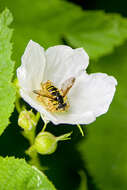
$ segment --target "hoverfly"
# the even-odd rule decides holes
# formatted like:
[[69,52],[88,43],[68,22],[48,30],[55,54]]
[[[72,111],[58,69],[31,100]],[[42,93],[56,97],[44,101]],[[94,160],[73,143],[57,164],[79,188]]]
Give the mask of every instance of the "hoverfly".
[[72,77],[68,79],[62,84],[60,91],[55,85],[54,87],[53,83],[49,80],[45,83],[41,83],[41,90],[36,90],[32,91],[36,94],[37,94],[37,99],[48,111],[55,112],[62,112],[67,111],[69,107],[69,103],[66,96],[69,91],[73,85],[75,81],[75,79],[76,78]]

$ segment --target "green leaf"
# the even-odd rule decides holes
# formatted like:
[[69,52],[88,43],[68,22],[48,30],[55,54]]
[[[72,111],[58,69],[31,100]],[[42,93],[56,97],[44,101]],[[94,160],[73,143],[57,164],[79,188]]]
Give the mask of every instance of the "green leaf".
[[72,27],[69,28],[69,35],[68,32],[65,36],[67,40],[72,46],[77,47],[84,47],[88,54],[92,59],[111,53],[114,49],[114,47],[122,44],[127,38],[127,19],[124,18],[118,14],[107,14],[103,12],[105,11],[84,11],[84,13],[81,17],[74,20],[70,23]]
[[29,165],[22,159],[16,159],[12,157],[8,157],[4,158],[0,157],[0,189],[3,190],[55,190],[55,188],[45,175],[36,168]]
[[0,14],[0,134],[2,134],[2,133],[9,123],[9,118],[14,108],[15,92],[14,87],[13,87],[11,82],[13,74],[14,64],[14,62],[12,62],[11,57],[12,44],[10,42],[12,34],[12,29],[11,29],[8,27],[12,21],[12,16],[8,9],[6,9],[6,10],[1,13],[3,14]]
[[88,128],[88,136],[86,140],[82,141],[78,147],[89,171],[97,185],[100,189],[107,190],[123,190],[127,189],[127,130],[127,43],[121,47],[117,48],[114,53],[107,57],[105,57],[96,62],[92,63],[89,68],[90,72],[104,72],[114,76],[118,79],[118,84],[116,94],[114,99],[107,114],[98,118],[97,121],[92,124]]
[[[84,47],[86,51],[87,51],[91,58],[97,58],[113,51],[115,46],[122,44],[127,38],[127,19],[123,18],[118,14],[107,14],[102,11],[84,11],[78,6],[64,0],[53,0],[55,1],[48,0],[44,1],[40,0],[36,1],[32,0],[17,0],[19,1],[11,0],[0,0],[1,8],[4,8],[6,5],[11,10],[14,16],[14,29],[15,27],[14,36],[14,58],[17,60],[18,66],[20,63],[21,56],[24,51],[26,45],[30,39],[38,42],[46,48],[58,44],[62,44],[64,39],[69,44],[74,47]],[[28,6],[29,8],[29,14],[28,11]]]

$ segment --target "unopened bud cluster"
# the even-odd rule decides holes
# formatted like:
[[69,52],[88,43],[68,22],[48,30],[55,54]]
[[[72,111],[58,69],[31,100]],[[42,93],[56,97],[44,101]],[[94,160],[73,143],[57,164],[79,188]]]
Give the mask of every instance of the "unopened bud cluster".
[[52,134],[48,132],[42,131],[44,132],[40,132],[35,138],[35,128],[37,124],[37,120],[36,115],[31,111],[33,110],[27,111],[28,110],[25,110],[21,111],[19,116],[18,123],[21,128],[24,129],[23,134],[26,138],[28,138],[32,146],[30,148],[27,152],[28,154],[33,151],[39,152],[38,153],[43,155],[50,154],[54,153],[58,145],[58,141],[61,141],[70,139],[70,137],[71,133],[69,133],[62,135],[58,137],[56,137]]

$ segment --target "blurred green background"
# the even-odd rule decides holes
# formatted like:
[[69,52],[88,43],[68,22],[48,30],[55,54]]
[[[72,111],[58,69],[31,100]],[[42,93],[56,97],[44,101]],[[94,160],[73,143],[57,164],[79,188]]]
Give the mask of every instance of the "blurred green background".
[[[73,47],[84,47],[90,56],[90,64],[88,68],[88,73],[97,72],[103,72],[116,77],[118,81],[118,85],[115,97],[107,114],[100,117],[92,124],[87,126],[83,126],[85,137],[82,137],[76,126],[64,125],[55,126],[50,123],[46,129],[56,135],[58,135],[69,132],[73,129],[72,140],[65,142],[60,142],[57,150],[54,154],[47,156],[40,156],[41,161],[43,166],[48,166],[48,170],[45,171],[48,177],[55,185],[57,189],[62,190],[127,190],[127,87],[127,41],[127,17],[127,2],[123,0],[120,1],[110,0],[85,0],[87,1],[79,0],[64,1],[62,0],[7,0],[0,0],[0,12],[6,7],[9,8],[13,15],[14,20],[11,26],[14,30],[12,39],[13,45],[13,53],[12,57],[15,62],[16,67],[20,66],[20,59],[29,40],[31,39],[39,43],[46,48],[58,44],[65,44],[70,45]],[[11,117],[11,123],[0,138],[0,155],[7,156],[24,157],[28,159],[24,153],[29,145],[26,139],[21,135],[21,131],[17,124],[18,115],[15,109]],[[41,129],[42,121],[39,121],[37,132]],[[111,13],[120,13],[118,14],[109,14]],[[86,180],[88,184],[84,184]],[[98,11],[96,10],[105,10],[103,11]],[[125,18],[121,17],[120,15],[124,16]]]

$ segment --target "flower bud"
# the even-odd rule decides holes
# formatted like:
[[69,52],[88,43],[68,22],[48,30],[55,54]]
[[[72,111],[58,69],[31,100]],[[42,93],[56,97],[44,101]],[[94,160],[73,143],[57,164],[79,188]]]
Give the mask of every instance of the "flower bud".
[[34,147],[38,153],[43,154],[41,155],[50,154],[54,153],[57,147],[58,143],[58,141],[71,139],[69,138],[68,138],[71,134],[72,133],[68,133],[58,137],[56,137],[52,134],[48,132],[40,132],[35,139]]
[[26,131],[28,131],[32,129],[32,128],[36,126],[36,117],[32,111],[32,110],[29,111],[25,110],[23,111],[21,111],[19,115],[18,124],[18,125]]
[[48,132],[42,132],[40,133],[39,133],[35,140],[35,142],[34,146],[37,152],[41,154],[50,154],[54,152],[55,152],[55,151],[57,147],[57,141],[55,136]]

